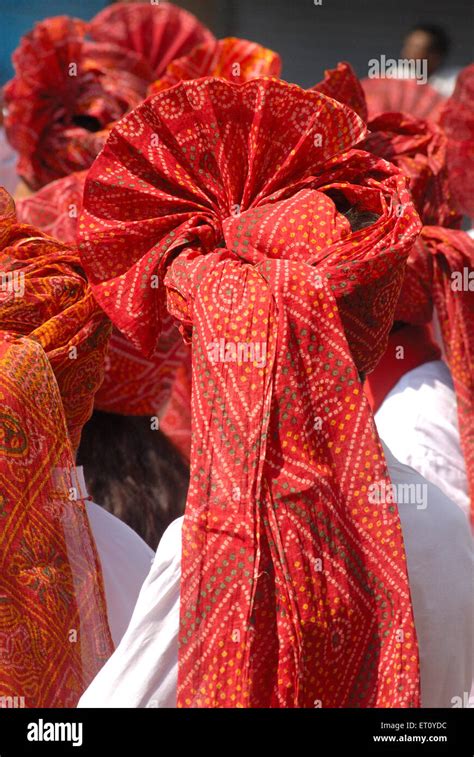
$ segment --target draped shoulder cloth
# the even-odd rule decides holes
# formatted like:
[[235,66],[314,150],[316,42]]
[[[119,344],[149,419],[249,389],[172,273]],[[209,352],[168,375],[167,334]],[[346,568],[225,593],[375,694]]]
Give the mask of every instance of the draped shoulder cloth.
[[80,429],[91,411],[93,394],[102,378],[104,353],[110,326],[91,296],[77,254],[27,226],[16,223],[12,199],[2,190],[0,197],[0,511],[0,694],[24,699],[25,707],[73,707],[113,650],[108,626],[101,571],[89,525],[79,482],[74,477],[73,445],[78,444]]
[[[182,83],[149,99],[117,125],[87,178],[79,230],[81,255],[97,300],[122,332],[144,351],[155,348],[166,312],[172,313],[193,350],[191,479],[183,532],[178,700],[180,707],[406,707],[419,705],[418,656],[402,536],[396,507],[378,494],[389,483],[383,453],[358,374],[371,369],[384,351],[402,281],[406,256],[421,227],[401,173],[385,161],[351,147],[365,135],[365,127],[355,112],[322,94],[264,77],[238,86],[213,77]],[[352,232],[350,217],[354,213],[371,224]]]

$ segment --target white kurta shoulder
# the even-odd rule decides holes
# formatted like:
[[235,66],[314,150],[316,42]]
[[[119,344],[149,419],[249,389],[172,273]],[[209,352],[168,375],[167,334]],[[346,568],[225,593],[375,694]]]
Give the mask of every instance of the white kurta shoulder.
[[460,444],[456,399],[450,372],[443,361],[438,360],[426,363],[405,374],[387,396],[375,416],[376,424],[380,435],[398,460],[413,468],[429,481],[437,486],[469,516],[469,503],[467,477],[464,459]]

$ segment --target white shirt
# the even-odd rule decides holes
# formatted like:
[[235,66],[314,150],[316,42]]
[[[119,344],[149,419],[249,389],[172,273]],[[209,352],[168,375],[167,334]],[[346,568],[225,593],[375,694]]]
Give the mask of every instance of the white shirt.
[[460,67],[450,66],[443,66],[430,76],[428,80],[429,85],[433,87],[437,92],[447,98],[451,96],[455,88],[457,77],[462,69]]
[[[427,483],[413,470],[395,460],[389,449],[384,448],[393,485],[415,484],[426,486],[426,509],[419,509],[416,504],[398,504],[405,542],[415,621],[420,650],[422,701],[423,707],[451,707],[453,698],[470,692],[473,666],[473,648],[472,543],[469,528],[463,514],[435,487]],[[159,545],[153,565],[140,593],[130,624],[119,646],[80,699],[79,707],[149,707],[172,708],[176,706],[182,518],[178,518],[168,527]]]
[[469,516],[469,503],[467,479],[464,457],[460,445],[456,399],[450,372],[443,361],[437,360],[422,365],[404,375],[387,396],[375,416],[378,432],[398,460],[413,468],[429,481],[437,486]]
[[[109,626],[115,647],[119,644],[129,624],[140,591],[155,556],[153,551],[135,531],[115,516],[93,502],[86,501],[86,509],[102,569]],[[87,492],[82,467],[77,467],[76,472],[81,492]]]

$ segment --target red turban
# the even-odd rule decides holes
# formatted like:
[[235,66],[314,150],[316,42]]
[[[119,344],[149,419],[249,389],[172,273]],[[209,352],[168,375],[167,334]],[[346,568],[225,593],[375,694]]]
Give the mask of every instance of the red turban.
[[107,619],[101,572],[78,481],[73,478],[74,462],[72,447],[78,443],[80,430],[91,411],[93,394],[102,379],[104,354],[109,331],[108,320],[95,303],[81,269],[77,254],[29,227],[16,223],[12,199],[3,190],[0,196],[0,389],[2,408],[0,416],[0,467],[2,527],[0,531],[0,593],[2,597],[0,616],[0,691],[7,696],[24,696],[26,707],[73,707],[113,650]]
[[374,118],[383,113],[403,112],[415,118],[426,119],[436,121],[445,101],[444,97],[428,84],[419,83],[411,79],[384,77],[380,78],[365,78],[361,80],[367,103],[369,118]]
[[325,71],[324,79],[313,87],[312,89],[329,96],[350,107],[365,121],[367,121],[367,108],[365,95],[360,82],[349,63],[345,62],[340,62],[335,69],[329,69]]
[[[188,412],[186,405],[186,396],[189,403],[187,375],[189,359],[189,351],[169,316],[162,332],[159,343],[153,354],[145,356],[115,329],[111,335],[104,367],[104,379],[94,398],[94,408],[124,415],[150,415],[159,417],[163,422],[162,429],[185,455],[189,456]],[[82,208],[82,198],[87,171],[56,180],[30,196],[17,202],[18,216],[21,222],[33,225],[62,242],[75,244],[77,220]],[[177,373],[178,366],[182,366],[181,370]],[[179,423],[178,415],[182,416]]]
[[183,80],[188,80],[206,76],[218,76],[229,80],[235,83],[242,83],[250,79],[264,75],[280,77],[281,69],[281,61],[278,54],[256,43],[241,39],[231,37],[220,40],[213,40],[200,44],[188,54],[170,63],[162,77],[153,83],[149,89],[149,95],[168,88]]
[[396,312],[396,319],[409,324],[419,325],[431,322],[434,307],[438,316],[447,360],[453,379],[456,394],[461,444],[466,464],[472,512],[474,517],[474,294],[474,241],[463,231],[428,226],[423,228],[421,236],[409,256],[407,270]]
[[474,63],[462,70],[458,77],[453,95],[448,99],[440,117],[440,122],[448,138],[448,167],[451,190],[458,205],[459,211],[474,219],[474,186],[473,182],[474,168]]
[[369,121],[368,125],[370,133],[360,147],[393,163],[408,177],[410,190],[414,202],[422,220],[427,225],[434,224],[458,228],[461,220],[449,188],[446,164],[446,153],[447,139],[442,130],[435,124],[421,119],[416,119],[404,113],[385,113]]
[[89,167],[103,145],[107,136],[107,127],[140,102],[146,94],[149,69],[136,54],[110,45],[93,44],[85,40],[86,24],[78,19],[62,16],[49,19],[36,25],[33,30],[22,38],[20,45],[13,55],[16,76],[5,86],[4,92],[7,109],[5,124],[9,141],[19,154],[18,172],[32,188],[37,188],[64,175]]
[[54,238],[65,243],[75,243],[78,217],[82,209],[82,198],[87,171],[73,173],[52,182],[26,197],[16,200],[17,215],[20,222],[34,226]]
[[94,41],[111,43],[140,55],[147,63],[151,70],[150,82],[161,77],[172,60],[187,54],[195,46],[204,42],[214,42],[213,34],[190,13],[181,8],[166,2],[155,3],[145,2],[141,3],[114,3],[103,9],[89,24],[89,32]]
[[[214,77],[182,83],[149,99],[117,125],[87,178],[80,236],[82,258],[97,299],[125,335],[147,351],[156,345],[166,309],[174,315],[192,346],[193,369],[191,479],[184,524],[182,563],[178,706],[218,707],[301,706],[415,706],[419,705],[417,649],[401,531],[396,507],[371,499],[371,486],[387,481],[386,463],[357,372],[372,368],[384,350],[402,280],[405,258],[421,226],[400,173],[391,165],[362,151],[344,152],[363,137],[365,128],[356,113],[323,95],[265,77],[239,86]],[[353,233],[338,203],[378,217],[370,226]]]

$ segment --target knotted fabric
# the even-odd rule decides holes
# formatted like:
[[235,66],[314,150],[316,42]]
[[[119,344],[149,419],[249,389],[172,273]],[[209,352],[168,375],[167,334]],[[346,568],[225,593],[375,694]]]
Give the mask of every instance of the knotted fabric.
[[[352,110],[321,94],[265,77],[240,85],[211,78],[182,83],[151,98],[118,124],[87,178],[80,229],[82,258],[98,301],[125,335],[148,351],[157,343],[166,308],[177,320],[192,349],[192,425],[191,478],[183,531],[178,707],[418,706],[419,702],[417,649],[401,531],[396,507],[377,495],[381,482],[389,484],[383,453],[357,372],[372,368],[384,350],[403,276],[405,258],[421,227],[402,177],[395,166],[351,147],[364,136],[365,126]],[[346,205],[377,220],[354,233],[342,210]]]
[[101,380],[100,358],[104,351],[109,329],[84,280],[77,254],[29,227],[16,222],[13,201],[3,190],[0,196],[0,394],[1,402],[0,425],[0,598],[0,692],[5,696],[22,697],[25,707],[73,707],[113,650],[107,619],[101,571],[84,504],[85,494],[74,477],[73,443],[77,443],[81,426],[91,409],[93,392]]

